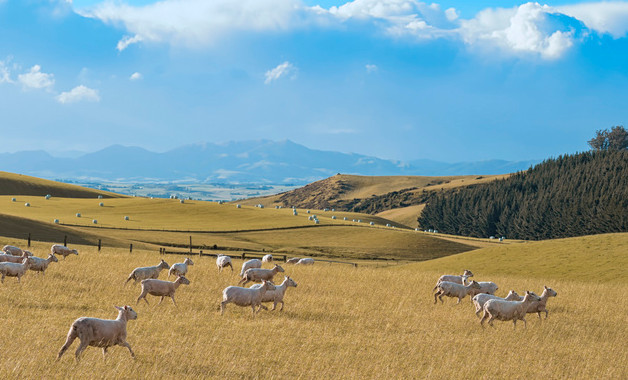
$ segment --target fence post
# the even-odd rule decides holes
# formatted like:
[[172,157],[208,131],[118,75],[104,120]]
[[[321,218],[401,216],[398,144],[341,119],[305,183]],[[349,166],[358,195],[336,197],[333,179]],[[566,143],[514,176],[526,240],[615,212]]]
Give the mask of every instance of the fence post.
[[242,254],[242,260],[245,260],[246,256],[245,257],[246,253],[244,251]]
[[199,252],[199,257],[201,257],[203,252],[201,249]]
[[190,234],[189,239],[189,249],[191,255],[192,253],[192,237]]
[[287,257],[285,254],[283,257],[284,263],[287,262]]
[[130,247],[130,252],[131,254],[133,249],[133,245],[131,242]]
[[67,246],[67,235],[65,235],[64,238],[64,246],[68,247]]
[[29,231],[28,236],[28,247],[31,247],[31,234]]
[[101,239],[98,239],[98,250],[100,253],[101,249]]

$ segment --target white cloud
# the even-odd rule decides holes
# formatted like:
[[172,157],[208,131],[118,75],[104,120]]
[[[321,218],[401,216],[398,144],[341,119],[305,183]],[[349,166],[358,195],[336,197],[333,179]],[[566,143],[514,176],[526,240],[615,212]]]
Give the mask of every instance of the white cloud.
[[18,74],[18,80],[25,88],[44,89],[49,89],[53,86],[55,82],[53,74],[50,74],[41,72],[41,67],[38,65],[34,65],[29,72],[22,74]]
[[14,83],[10,76],[11,72],[10,68],[7,66],[8,62],[6,61],[0,61],[0,84],[3,83]]
[[377,71],[378,70],[378,66],[374,64],[366,64],[365,66],[367,73],[372,73]]
[[616,38],[625,37],[628,32],[628,2],[595,2],[593,3],[583,3],[556,7],[557,10],[567,15],[574,17],[583,22],[589,28],[603,34],[607,33]]
[[142,74],[138,72],[134,72],[129,78],[131,81],[135,81],[139,80],[143,78]]
[[277,80],[282,77],[293,73],[293,80],[296,74],[296,68],[289,62],[287,61],[280,64],[276,67],[270,70],[265,73],[265,84],[269,84],[273,81]]
[[86,101],[96,102],[100,101],[100,97],[97,90],[89,88],[83,85],[80,85],[67,92],[63,92],[56,97],[57,101],[62,104],[73,103],[85,100]]
[[116,47],[118,51],[122,51],[126,49],[129,46],[136,43],[143,41],[142,37],[138,35],[136,35],[132,37],[130,36],[126,36],[124,37],[118,42]]

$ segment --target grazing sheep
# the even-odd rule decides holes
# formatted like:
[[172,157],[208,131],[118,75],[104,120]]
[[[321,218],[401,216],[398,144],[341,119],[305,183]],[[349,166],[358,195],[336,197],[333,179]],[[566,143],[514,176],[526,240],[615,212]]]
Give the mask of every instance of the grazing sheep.
[[30,262],[27,257],[23,259],[22,263],[18,263],[4,262],[0,263],[0,269],[1,277],[0,282],[3,283],[6,276],[13,277],[17,277],[18,283],[20,283],[20,279],[26,272],[30,266]]
[[136,268],[131,272],[126,281],[124,285],[126,285],[131,279],[135,279],[134,284],[145,279],[157,279],[162,269],[168,269],[170,268],[169,264],[162,259],[158,265],[146,267],[140,267]]
[[183,284],[189,286],[190,282],[186,277],[179,275],[177,279],[173,282],[155,279],[146,279],[141,281],[141,293],[137,300],[137,305],[142,298],[148,303],[146,296],[148,294],[161,297],[159,304],[163,301],[164,297],[168,296],[172,298],[173,304],[177,307],[174,297],[175,292],[179,285]]
[[273,256],[270,254],[265,254],[262,259],[262,263],[272,263],[273,261]]
[[433,290],[436,290],[436,288],[440,282],[445,281],[452,282],[460,284],[464,284],[464,281],[469,277],[473,277],[473,273],[470,271],[465,269],[462,275],[442,275],[438,280]]
[[514,290],[510,290],[507,296],[504,298],[499,297],[494,295],[483,293],[475,295],[472,299],[476,309],[475,313],[477,317],[480,317],[479,313],[483,310],[483,305],[490,299],[500,299],[510,301],[519,301],[524,298],[517,294]]
[[549,297],[557,297],[557,292],[550,288],[544,285],[544,289],[538,301],[534,301],[528,308],[527,313],[537,313],[540,320],[541,318],[541,312],[545,312],[546,315],[545,320],[548,316],[548,312],[546,308],[546,304]]
[[58,260],[55,255],[49,254],[48,258],[47,259],[43,259],[38,257],[29,257],[30,267],[29,269],[33,271],[39,271],[44,275],[45,275],[45,271],[50,263],[53,262],[58,262]]
[[303,258],[299,260],[295,265],[313,265],[314,263],[314,259],[312,258]]
[[257,259],[252,259],[247,261],[242,264],[242,268],[240,274],[241,278],[248,269],[255,268],[261,268],[262,264],[261,260]]
[[137,319],[137,314],[129,305],[122,307],[114,306],[118,311],[118,317],[114,320],[84,317],[76,319],[72,324],[69,330],[66,341],[59,351],[57,361],[61,357],[78,336],[80,343],[75,354],[77,362],[80,360],[80,354],[89,346],[102,347],[103,357],[104,358],[108,348],[115,345],[119,345],[127,348],[134,359],[135,355],[126,339],[127,335],[126,326],[128,320],[133,320]]
[[232,272],[233,272],[233,267],[231,257],[229,256],[223,255],[221,254],[217,256],[216,263],[217,266],[219,271],[221,272],[223,268],[228,267],[226,266],[230,267]]
[[67,247],[63,245],[57,244],[55,244],[51,246],[51,254],[58,255],[62,255],[64,259],[65,260],[67,256],[73,254],[78,255],[78,251],[75,249],[70,249]]
[[[283,281],[281,285],[275,286],[275,290],[267,290],[263,296],[261,302],[274,302],[273,308],[270,310],[274,311],[276,308],[278,302],[281,302],[281,307],[280,311],[283,311],[284,305],[283,299],[286,291],[289,286],[297,287],[297,283],[288,276],[285,276]],[[255,284],[250,287],[252,289],[259,288],[263,285],[260,284]]]
[[183,276],[187,274],[188,269],[188,265],[194,265],[194,264],[190,258],[186,258],[183,263],[176,263],[171,266],[169,270],[168,277],[168,279],[172,273],[176,276]]
[[27,252],[22,252],[24,253],[20,256],[15,256],[7,254],[0,254],[0,262],[20,263],[26,258],[30,257]]
[[279,272],[286,272],[280,265],[274,264],[276,265],[272,269],[252,268],[247,270],[242,278],[238,284],[246,285],[249,282],[260,282],[264,280],[268,281],[272,281],[273,277]]
[[275,286],[269,281],[262,280],[262,286],[258,288],[248,288],[233,286],[229,286],[223,290],[223,300],[220,305],[221,315],[223,315],[228,303],[234,303],[239,306],[251,306],[253,314],[257,313],[261,308],[268,309],[263,305],[261,303],[264,295],[267,291],[271,291],[275,289]]
[[287,264],[296,264],[300,259],[301,258],[292,258],[286,261]]
[[483,307],[484,313],[480,322],[482,327],[484,327],[483,323],[488,318],[488,322],[491,327],[493,327],[493,320],[496,319],[504,321],[511,320],[513,321],[513,328],[516,328],[516,321],[521,319],[524,323],[524,328],[527,328],[527,323],[525,318],[528,308],[535,300],[537,301],[541,299],[527,291],[522,301],[511,301],[495,299],[491,299],[486,302]]
[[476,281],[472,281],[469,285],[464,285],[446,281],[443,281],[436,286],[437,290],[434,296],[434,303],[437,304],[437,296],[443,304],[442,296],[444,295],[450,297],[457,297],[458,299],[457,305],[459,304],[462,298],[466,297],[469,294],[475,289],[479,289],[479,285]]

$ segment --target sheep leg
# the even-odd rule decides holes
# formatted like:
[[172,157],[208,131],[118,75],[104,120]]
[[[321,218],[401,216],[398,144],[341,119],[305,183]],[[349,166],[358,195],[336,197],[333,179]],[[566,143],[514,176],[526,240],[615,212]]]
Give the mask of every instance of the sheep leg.
[[[176,306],[174,307],[178,307],[175,301],[174,295],[171,295],[171,300],[172,298],[173,304]],[[163,300],[163,297],[162,298]]]
[[136,305],[139,304],[139,303],[142,298],[146,301],[147,305],[149,305],[148,300],[147,302],[146,296],[147,292],[146,291],[142,291],[142,292],[138,298],[136,304]]
[[270,310],[273,311],[277,308],[276,307],[278,302],[276,301],[274,301],[273,306],[274,307]]
[[133,277],[133,275],[130,275],[127,279],[124,284],[125,287],[126,285]]
[[488,314],[485,310],[484,313],[482,317],[481,318],[480,323],[482,327],[483,329],[484,327],[484,322],[487,318]]
[[437,304],[437,300],[438,292],[434,293],[434,304]]
[[521,319],[524,323],[524,329],[527,329],[527,322],[525,318],[521,318]]
[[262,308],[267,311],[268,311],[268,308],[262,304],[260,304],[258,309],[258,313]]
[[[547,310],[543,310],[545,311],[545,319],[549,318],[548,317],[548,311]],[[540,312],[539,314],[539,319],[540,317]]]
[[125,341],[122,342],[118,344],[121,346],[126,347],[129,351],[133,359],[134,358],[135,360],[135,355],[129,343]]
[[441,302],[442,305],[444,302],[442,298],[442,297],[444,294],[445,293],[440,293],[438,297]]
[[77,349],[75,353],[76,360],[77,362],[80,360],[80,356],[83,351],[88,347],[88,341],[86,340],[81,340],[80,344]]
[[460,304],[462,298],[458,297],[458,301],[457,301],[456,305]]
[[106,358],[106,354],[108,347],[104,347],[102,348],[103,360],[107,359]]
[[541,313],[539,310],[537,313],[539,320],[541,320]]
[[221,315],[224,315],[224,311],[226,308],[226,304],[229,302],[225,301],[222,301],[220,305]]
[[254,304],[250,305],[252,306],[252,311],[254,316],[258,310],[259,312],[259,308],[256,312],[256,306],[258,306]]
[[67,336],[66,341],[60,350],[58,354],[57,360],[61,358],[61,357],[65,352],[71,345],[77,337],[78,336],[75,331],[74,326],[72,326],[69,331]]
[[283,311],[284,305],[284,301],[283,300],[279,301],[281,302],[281,307],[280,311]]
[[490,316],[489,321],[488,319],[488,323],[490,327],[494,327],[493,324],[494,316],[489,314]]
[[161,304],[164,299],[165,296],[161,296],[161,298],[158,304],[159,306]]

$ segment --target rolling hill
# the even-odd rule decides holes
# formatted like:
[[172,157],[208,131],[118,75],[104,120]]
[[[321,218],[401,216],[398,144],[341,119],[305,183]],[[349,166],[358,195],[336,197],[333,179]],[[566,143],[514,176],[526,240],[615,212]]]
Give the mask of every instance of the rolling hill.
[[0,195],[12,195],[45,196],[50,193],[53,197],[76,198],[96,198],[100,195],[104,198],[118,198],[126,196],[109,192],[101,191],[39,178],[6,172],[0,172]]

